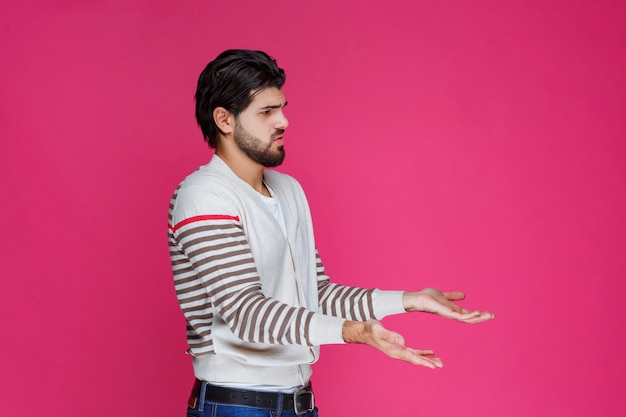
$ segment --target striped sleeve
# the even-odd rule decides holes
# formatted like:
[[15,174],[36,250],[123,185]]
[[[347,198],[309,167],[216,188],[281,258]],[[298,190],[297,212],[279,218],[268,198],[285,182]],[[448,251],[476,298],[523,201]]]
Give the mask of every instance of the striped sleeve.
[[403,313],[404,309],[402,302],[403,291],[383,291],[376,289],[365,289],[331,283],[320,258],[318,251],[316,249],[316,260],[319,301],[322,313],[355,321],[366,321],[372,319],[381,319],[389,315]]
[[244,341],[261,343],[313,345],[309,332],[314,313],[304,308],[292,307],[265,296],[261,290],[261,284],[252,255],[238,215],[217,213],[190,217],[172,224],[170,214],[169,244],[176,294],[187,321],[187,337],[191,351],[195,356],[213,352],[213,341],[211,334],[214,312],[221,316],[235,335]]

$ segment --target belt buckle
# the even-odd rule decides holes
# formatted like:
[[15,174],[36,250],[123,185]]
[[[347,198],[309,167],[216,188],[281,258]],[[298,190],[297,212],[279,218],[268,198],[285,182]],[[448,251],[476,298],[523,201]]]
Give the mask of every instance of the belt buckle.
[[[297,415],[302,415],[314,409],[314,395],[312,391],[306,389],[302,389],[294,393],[294,410]],[[304,397],[308,397],[307,400],[303,401]]]

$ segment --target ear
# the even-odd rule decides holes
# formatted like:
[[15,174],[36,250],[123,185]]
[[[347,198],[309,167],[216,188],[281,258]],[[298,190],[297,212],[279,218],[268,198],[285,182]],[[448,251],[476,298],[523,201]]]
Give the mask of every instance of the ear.
[[216,107],[213,112],[213,117],[216,124],[219,130],[225,135],[227,135],[234,132],[235,126],[235,118],[229,111],[222,107]]

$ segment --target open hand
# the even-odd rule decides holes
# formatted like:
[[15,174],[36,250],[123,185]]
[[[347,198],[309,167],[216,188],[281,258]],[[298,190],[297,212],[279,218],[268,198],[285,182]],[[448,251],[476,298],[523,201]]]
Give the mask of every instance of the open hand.
[[413,349],[406,346],[404,339],[400,334],[387,330],[378,320],[369,320],[365,322],[346,321],[343,327],[343,337],[346,342],[351,343],[363,343],[372,346],[392,358],[403,360],[410,363],[427,367],[433,369],[442,367],[444,362],[439,358],[433,357],[434,353],[432,350],[423,350]]
[[427,288],[420,291],[414,292],[404,292],[403,301],[405,310],[410,312],[417,311],[432,313],[447,318],[466,323],[477,323],[495,318],[494,314],[490,312],[472,311],[466,309],[453,302],[463,300],[466,296],[461,292],[444,292],[431,288]]

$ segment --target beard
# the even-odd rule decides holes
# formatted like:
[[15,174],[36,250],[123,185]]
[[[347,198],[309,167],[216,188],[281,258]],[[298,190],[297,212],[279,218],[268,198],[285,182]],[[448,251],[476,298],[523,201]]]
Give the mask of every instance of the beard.
[[237,119],[236,121],[234,135],[234,140],[238,147],[251,159],[265,167],[275,167],[281,165],[285,157],[285,151],[282,145],[276,149],[272,149],[272,145],[275,138],[283,134],[285,130],[278,130],[271,135],[269,143],[264,143],[262,140],[246,131]]

